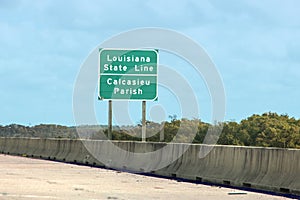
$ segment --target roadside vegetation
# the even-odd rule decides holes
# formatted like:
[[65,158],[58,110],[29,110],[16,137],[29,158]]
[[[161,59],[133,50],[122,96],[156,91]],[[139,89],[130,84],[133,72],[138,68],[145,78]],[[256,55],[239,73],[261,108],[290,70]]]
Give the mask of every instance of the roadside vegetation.
[[[253,146],[289,148],[300,148],[300,121],[287,115],[281,115],[269,112],[261,115],[255,114],[239,122],[229,121],[222,124],[209,124],[197,119],[178,119],[175,115],[170,117],[170,121],[166,121],[162,123],[147,122],[147,141],[158,142],[171,142],[202,143],[210,138],[205,138],[209,129],[215,130],[223,128],[221,134],[213,134],[208,137],[218,137],[217,144],[228,145]],[[52,124],[44,124],[33,126],[26,126],[15,124],[5,126],[0,126],[0,137],[27,137],[50,138],[65,138],[74,139],[78,138],[91,139],[107,139],[107,126],[88,125],[78,127],[78,132],[75,127],[70,127]],[[114,140],[120,140],[141,141],[141,125],[139,124],[136,126],[114,126],[112,136]]]

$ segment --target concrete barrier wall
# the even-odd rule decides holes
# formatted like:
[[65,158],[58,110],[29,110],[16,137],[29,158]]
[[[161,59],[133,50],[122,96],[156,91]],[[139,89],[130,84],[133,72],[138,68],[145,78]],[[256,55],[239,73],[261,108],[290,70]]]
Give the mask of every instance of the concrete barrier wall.
[[[154,168],[167,160],[174,159],[174,162],[163,168],[148,173],[170,177],[182,178],[192,180],[252,188],[300,195],[300,150],[292,149],[269,148],[255,147],[225,146],[219,145],[214,147],[207,145],[185,144],[170,144],[168,151],[162,152],[159,156],[155,156],[148,162],[138,159],[133,159],[130,152],[140,153],[149,152],[153,152],[160,149],[166,145],[165,143],[149,143],[135,142],[115,141],[112,143],[120,148],[112,148],[110,141],[103,141],[59,139],[19,138],[0,138],[0,152],[7,154],[20,155],[66,162],[92,165],[97,166],[104,166],[117,169],[131,170],[137,172],[142,172],[149,171],[139,166],[147,166]],[[95,156],[95,152],[101,155],[106,155],[108,160],[102,163]],[[123,149],[126,155],[115,160],[112,156],[120,154]],[[211,149],[208,155],[202,158],[200,155]],[[188,149],[184,154],[185,149]]]
[[247,187],[280,192],[289,192],[295,194],[300,194],[300,150],[283,149],[273,148],[246,147],[224,146],[217,146],[209,153],[207,157],[201,159],[197,158],[197,155],[200,150],[200,145],[191,145],[187,152],[179,159],[164,169],[160,170],[160,173],[167,176],[173,176],[196,180]]

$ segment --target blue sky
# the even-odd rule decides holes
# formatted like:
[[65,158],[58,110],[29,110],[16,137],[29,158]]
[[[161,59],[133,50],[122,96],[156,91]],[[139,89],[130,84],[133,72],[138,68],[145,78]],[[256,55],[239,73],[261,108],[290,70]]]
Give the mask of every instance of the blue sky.
[[[172,29],[193,38],[197,42],[205,49],[214,62],[222,77],[226,93],[226,120],[234,120],[238,121],[255,113],[259,114],[270,111],[289,115],[299,119],[300,79],[300,0],[289,0],[285,1],[273,0],[261,1],[257,0],[225,1],[169,1],[139,0],[117,1],[90,1],[14,0],[0,0],[0,124],[20,123],[25,125],[45,123],[55,123],[67,125],[73,125],[72,98],[74,83],[82,63],[93,48],[111,36],[130,29],[146,27],[158,27]],[[209,94],[203,100],[203,111],[199,117],[205,121],[209,121]],[[175,100],[166,110],[166,116],[179,113]],[[176,63],[167,56],[161,59],[166,65],[173,65],[176,69]],[[106,118],[101,115],[98,123],[106,123]],[[162,97],[161,104],[168,104]],[[134,116],[134,121],[138,120],[139,116]],[[189,77],[188,71],[184,76]],[[134,104],[131,109],[136,109]]]

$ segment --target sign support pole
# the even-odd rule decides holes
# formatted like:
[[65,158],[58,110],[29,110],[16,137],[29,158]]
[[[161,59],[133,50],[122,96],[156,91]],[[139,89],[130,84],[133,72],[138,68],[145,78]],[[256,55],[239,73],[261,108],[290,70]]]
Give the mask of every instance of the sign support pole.
[[142,142],[146,142],[146,101],[142,101]]
[[112,140],[112,100],[109,100],[108,103],[108,139],[111,140]]

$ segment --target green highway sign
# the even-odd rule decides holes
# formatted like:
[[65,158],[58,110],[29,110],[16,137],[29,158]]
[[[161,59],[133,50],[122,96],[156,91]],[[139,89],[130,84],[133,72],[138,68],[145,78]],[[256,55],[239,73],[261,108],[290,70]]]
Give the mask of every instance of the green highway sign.
[[101,100],[155,100],[157,97],[157,84],[158,62],[158,54],[157,50],[145,49],[105,49],[99,49],[99,89],[98,98]]

